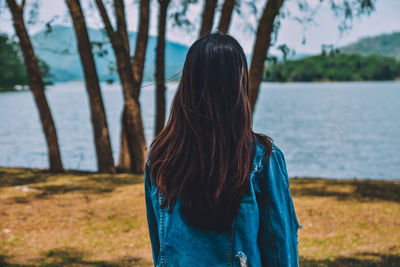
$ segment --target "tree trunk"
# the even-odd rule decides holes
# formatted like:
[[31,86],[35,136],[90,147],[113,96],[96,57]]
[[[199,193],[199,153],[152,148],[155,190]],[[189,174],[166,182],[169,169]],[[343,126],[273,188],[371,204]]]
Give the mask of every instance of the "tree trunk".
[[44,85],[37,58],[36,57],[28,34],[23,19],[23,13],[25,1],[23,1],[21,5],[18,5],[15,0],[7,0],[7,3],[12,15],[13,22],[16,33],[18,37],[23,54],[30,85],[30,88],[33,94],[36,105],[38,109],[43,131],[47,142],[49,162],[49,170],[53,172],[63,172],[63,167],[61,159],[56,130],[50,109],[44,91]]
[[121,134],[121,149],[120,156],[123,151],[124,145],[128,155],[121,159],[120,163],[124,163],[128,165],[118,165],[118,171],[124,171],[126,172],[131,171],[134,173],[143,173],[147,154],[147,148],[144,133],[144,131],[139,101],[135,94],[134,80],[132,72],[132,68],[128,49],[123,49],[113,48],[116,55],[117,67],[124,94],[124,106],[121,121],[122,125]]
[[217,0],[205,0],[204,7],[202,15],[202,22],[199,36],[200,38],[205,35],[210,33],[212,29],[214,19],[216,4],[217,4]]
[[79,0],[66,0],[67,5],[72,19],[76,35],[78,48],[81,61],[85,77],[86,87],[89,98],[92,124],[93,125],[95,145],[96,149],[98,170],[100,172],[114,173],[115,169],[109,133],[100,87],[93,54],[83,13]]
[[166,90],[165,83],[165,43],[166,19],[167,11],[170,0],[158,0],[159,4],[158,29],[158,33],[156,53],[156,68],[155,72],[156,86],[156,104],[155,125],[155,129],[154,136],[156,136],[160,133],[164,126],[165,120],[165,115],[166,103],[165,94]]
[[[134,173],[143,173],[147,154],[147,148],[145,140],[144,131],[140,108],[139,98],[140,86],[137,80],[135,80],[130,57],[128,33],[127,32],[125,13],[123,0],[114,0],[114,6],[117,25],[117,30],[114,31],[102,0],[96,0],[96,4],[105,26],[106,30],[111,42],[116,58],[118,72],[123,90],[124,100],[124,105],[122,117],[121,144],[121,153],[120,164],[118,166],[118,171],[131,171]],[[142,15],[142,3],[147,9],[147,15],[149,15],[149,0],[141,0],[141,17]],[[147,28],[148,30],[148,20],[149,16],[147,16]],[[143,54],[143,65],[144,66],[144,52]],[[140,72],[143,73],[143,66]],[[146,39],[146,47],[147,45],[147,37]]]
[[219,25],[218,27],[218,31],[225,33],[227,33],[230,25],[233,11],[235,4],[235,0],[225,0],[222,7],[221,15]]
[[[138,99],[140,94],[140,88],[142,83],[143,77],[145,58],[147,47],[148,35],[149,27],[150,5],[150,0],[140,0],[140,10],[139,27],[137,37],[135,50],[132,63],[132,68],[134,83],[134,96]],[[131,165],[131,158],[128,149],[125,130],[127,129],[124,127],[125,123],[122,123],[121,136],[121,145],[119,157],[118,168],[121,171],[127,171],[133,169]],[[143,141],[137,141],[141,144],[138,146],[142,148],[146,148],[144,152],[147,157],[147,147],[145,143],[143,145],[141,142]],[[139,107],[140,109],[140,104],[137,100]],[[143,135],[141,139],[145,140]],[[140,165],[139,162],[135,165]],[[138,154],[138,151],[134,152]]]
[[264,64],[270,44],[274,21],[279,12],[284,0],[268,0],[265,7],[262,15],[259,21],[258,26],[255,43],[253,49],[252,59],[249,71],[249,97],[251,107],[253,114],[259,91],[259,87],[262,80],[262,76],[264,68]]

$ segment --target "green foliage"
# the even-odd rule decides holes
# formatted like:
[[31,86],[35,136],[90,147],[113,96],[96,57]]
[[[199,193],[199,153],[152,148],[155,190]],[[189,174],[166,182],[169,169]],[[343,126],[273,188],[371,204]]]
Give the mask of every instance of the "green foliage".
[[8,90],[13,89],[15,85],[28,85],[28,80],[25,68],[24,63],[20,49],[17,43],[9,39],[7,35],[1,34],[0,37],[0,91]]
[[357,54],[340,54],[337,50],[333,50],[328,54],[324,54],[293,61],[288,61],[277,64],[268,65],[265,70],[264,77],[264,81],[292,82],[293,81],[361,81],[384,80],[393,80],[400,77],[400,63],[393,58],[373,54],[368,56],[364,56]]
[[[0,91],[5,91],[14,89],[16,85],[29,85],[29,80],[26,71],[24,63],[23,56],[19,44],[4,34],[0,34]],[[47,80],[49,77],[50,70],[48,65],[43,61],[39,59],[39,66],[45,83],[48,83]]]

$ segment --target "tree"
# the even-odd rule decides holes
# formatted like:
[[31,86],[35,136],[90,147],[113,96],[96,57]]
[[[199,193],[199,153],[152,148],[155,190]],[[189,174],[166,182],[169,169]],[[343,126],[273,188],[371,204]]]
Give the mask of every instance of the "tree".
[[201,37],[211,32],[214,20],[215,11],[217,2],[217,0],[205,0],[204,5],[204,10],[203,8],[201,27],[199,35],[199,37]]
[[251,62],[249,72],[249,96],[251,108],[254,113],[255,104],[258,96],[260,83],[261,84],[264,67],[264,63],[266,59],[268,50],[270,46],[271,40],[271,35],[273,31],[274,27],[274,21],[279,12],[284,0],[268,0],[263,11],[261,18],[259,19],[255,42],[254,44]]
[[287,59],[287,57],[291,51],[289,47],[285,44],[281,44],[283,45],[280,45],[277,47],[280,52],[281,52],[283,57],[283,61],[286,61]]
[[158,32],[156,54],[156,69],[155,73],[156,85],[156,103],[155,126],[155,137],[163,129],[165,121],[165,111],[166,107],[165,102],[165,93],[166,89],[165,84],[165,41],[166,21],[167,11],[170,0],[158,0],[159,5],[158,26]]
[[117,69],[123,90],[124,100],[124,105],[122,117],[121,145],[120,158],[118,166],[118,171],[131,171],[135,173],[143,173],[147,154],[147,148],[145,139],[139,100],[140,88],[142,80],[146,48],[147,44],[149,16],[149,0],[140,0],[140,18],[138,38],[136,44],[134,59],[132,64],[130,58],[130,53],[129,42],[126,23],[125,10],[123,0],[114,0],[114,10],[116,21],[116,30],[114,30],[102,0],[96,0],[96,4],[105,27],[105,30],[111,42],[112,47],[116,57]]
[[53,172],[63,172],[63,168],[55,125],[52,116],[44,91],[44,84],[40,70],[39,64],[34,52],[31,41],[26,29],[23,16],[25,4],[25,0],[23,0],[21,4],[17,4],[15,0],[7,0],[7,4],[12,16],[14,28],[19,40],[21,49],[23,53],[25,65],[29,80],[30,90],[32,91],[36,105],[37,106],[42,127],[46,140],[48,149],[49,165],[49,170]]
[[[264,63],[267,58],[267,54],[271,43],[271,34],[277,32],[278,28],[275,23],[284,2],[284,0],[267,0],[260,19],[259,20],[257,29],[256,38],[253,49],[252,58],[249,71],[249,93],[250,103],[253,113],[258,96],[260,83],[261,84],[264,67]],[[374,0],[345,0],[337,1],[338,3],[334,0],[324,0],[331,5],[330,6],[336,16],[342,19],[339,29],[341,32],[352,27],[350,23],[354,16],[360,16],[364,14],[370,14],[374,9]],[[300,10],[307,10],[308,5],[306,0],[297,0]],[[312,22],[312,17],[307,19]]]
[[80,2],[79,0],[65,0],[70,13],[75,31],[79,53],[84,73],[87,91],[89,98],[90,107],[97,158],[98,171],[101,172],[114,173],[115,169],[111,145],[105,110],[101,93],[99,81],[87,29],[86,24]]
[[225,33],[227,33],[229,28],[232,16],[233,11],[235,4],[235,0],[225,0],[223,4],[221,14],[219,23],[218,27],[218,31]]
[[[140,90],[143,78],[144,66],[145,62],[145,58],[147,47],[149,26],[150,6],[150,0],[141,0],[139,9],[140,11],[139,23],[139,27],[137,35],[136,44],[132,65],[132,69],[134,82],[134,86],[137,90],[136,94],[138,99],[140,94]],[[121,137],[121,144],[120,155],[118,165],[118,169],[123,171],[127,171],[132,169],[132,165],[131,163],[133,159],[132,158],[128,148],[128,143],[126,137],[126,132],[124,124],[122,124]],[[142,137],[138,136],[139,141],[139,145],[135,154],[139,154],[142,149],[144,157],[137,157],[137,165],[144,165],[145,158],[147,154],[147,149],[144,137],[144,131]],[[141,164],[140,161],[144,161]]]

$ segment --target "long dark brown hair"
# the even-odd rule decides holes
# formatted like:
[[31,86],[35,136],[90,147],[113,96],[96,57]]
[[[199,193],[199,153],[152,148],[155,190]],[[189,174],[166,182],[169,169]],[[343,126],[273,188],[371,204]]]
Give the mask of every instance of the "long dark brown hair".
[[240,44],[231,36],[217,32],[205,36],[193,43],[187,54],[179,86],[173,101],[169,118],[165,127],[151,144],[149,155],[149,163],[151,176],[158,189],[167,200],[169,212],[178,198],[181,202],[181,212],[189,224],[202,229],[222,232],[230,229],[238,210],[242,198],[249,186],[249,176],[252,166],[253,156],[251,147],[257,139],[266,146],[266,153],[271,153],[272,145],[270,140],[266,135],[257,134],[252,131],[252,117],[248,94],[248,73],[246,57]]

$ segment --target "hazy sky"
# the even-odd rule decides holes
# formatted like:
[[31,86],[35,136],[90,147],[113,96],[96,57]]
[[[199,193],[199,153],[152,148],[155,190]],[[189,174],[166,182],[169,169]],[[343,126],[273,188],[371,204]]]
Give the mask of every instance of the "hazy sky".
[[[346,31],[341,37],[338,28],[340,20],[336,18],[327,4],[320,5],[313,23],[304,28],[303,25],[291,18],[283,19],[276,44],[286,44],[298,53],[320,53],[322,44],[331,44],[339,46],[355,41],[361,37],[369,36],[396,31],[400,31],[400,0],[376,0],[376,10],[369,16],[364,16],[360,19],[356,18],[353,22],[352,30]],[[239,40],[247,54],[251,52],[254,40],[254,34],[250,28],[256,29],[256,24],[258,17],[251,14],[249,7],[244,7],[241,15],[235,13],[231,24],[230,33]],[[70,25],[70,19],[67,13],[65,4],[63,0],[39,0],[40,6],[39,20],[36,24],[28,26],[31,34],[43,29],[45,22],[54,18],[53,25],[60,24]],[[187,13],[194,24],[194,28],[181,28],[173,27],[170,19],[168,24],[167,39],[189,45],[197,38],[203,0],[200,3],[191,7]],[[136,31],[138,19],[137,0],[126,0],[126,8],[129,30]],[[98,28],[102,26],[96,9],[89,6],[91,1],[83,0],[86,17],[89,26]],[[0,0],[1,5],[0,24],[0,32],[14,33],[8,10],[4,8],[5,0]],[[157,1],[152,0],[150,35],[156,35]],[[292,16],[301,14],[296,9],[294,1],[286,0],[284,11],[290,10]],[[310,6],[318,6],[319,0],[310,0]],[[258,1],[260,7],[257,14],[260,14],[264,1]],[[176,10],[180,6],[171,6],[170,11]],[[215,21],[219,21],[219,12]],[[301,42],[305,38],[305,45]],[[29,0],[26,8],[29,9]]]

